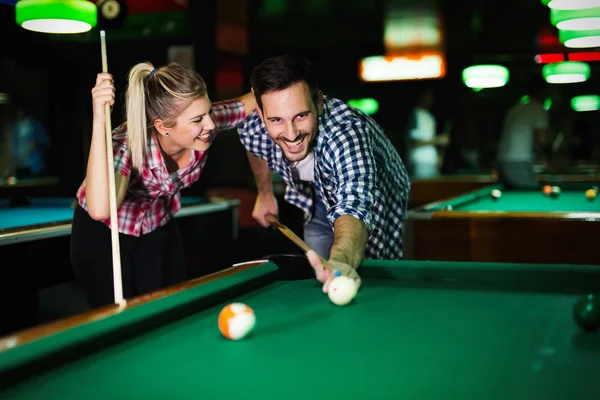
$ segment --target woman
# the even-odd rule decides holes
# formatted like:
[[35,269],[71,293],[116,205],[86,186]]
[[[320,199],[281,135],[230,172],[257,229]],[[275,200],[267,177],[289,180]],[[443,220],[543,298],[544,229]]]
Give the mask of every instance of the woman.
[[[175,64],[155,68],[148,62],[136,64],[129,72],[126,96],[126,121],[112,132],[123,291],[124,299],[150,292],[185,280],[185,264],[182,240],[172,216],[180,209],[180,190],[190,186],[197,181],[206,159],[206,153],[218,131],[234,128],[256,107],[254,97],[250,92],[237,99],[211,104],[203,79],[191,68]],[[74,213],[71,240],[71,259],[77,279],[91,308],[114,303],[109,190],[107,167],[105,122],[110,116],[105,114],[105,104],[115,104],[115,89],[112,77],[109,73],[99,73],[92,91],[93,107],[93,130],[86,176],[77,193],[78,204]]]

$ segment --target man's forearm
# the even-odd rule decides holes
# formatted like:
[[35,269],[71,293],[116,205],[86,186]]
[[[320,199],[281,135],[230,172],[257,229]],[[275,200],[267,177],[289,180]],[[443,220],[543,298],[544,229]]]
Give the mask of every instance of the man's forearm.
[[259,158],[247,151],[248,159],[256,181],[257,189],[259,193],[273,193],[272,180],[272,175],[266,161]]
[[365,224],[354,216],[344,215],[337,218],[334,224],[334,240],[329,259],[335,261],[346,263],[356,269],[360,264],[364,258],[364,254],[368,238],[368,232]]

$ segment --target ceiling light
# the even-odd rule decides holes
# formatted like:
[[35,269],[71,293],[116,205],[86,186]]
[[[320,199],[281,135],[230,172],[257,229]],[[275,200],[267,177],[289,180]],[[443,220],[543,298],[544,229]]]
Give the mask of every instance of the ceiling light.
[[16,23],[25,29],[37,32],[63,34],[81,33],[91,30],[97,23],[97,12],[96,5],[90,1],[84,0],[20,0],[15,5]]
[[589,30],[600,29],[600,7],[596,7],[594,8],[571,10],[563,10],[551,9],[551,23],[560,30]]
[[600,0],[542,0],[542,3],[552,9],[565,10],[576,10],[583,9],[592,8],[600,6]]
[[564,44],[564,46],[571,48],[583,48],[600,47],[600,29],[598,30],[588,30],[584,31],[578,30],[559,30],[559,38],[560,42]]
[[545,80],[549,83],[557,84],[564,83],[574,83],[586,81],[590,75],[590,67],[587,63],[581,62],[573,62],[567,61],[563,62],[546,64],[542,69],[542,74]]
[[509,72],[506,67],[498,65],[475,65],[464,69],[462,75],[464,84],[468,87],[477,89],[499,87],[503,86],[507,83],[509,76]]
[[600,96],[594,95],[579,95],[581,96],[576,96],[571,99],[571,106],[574,111],[595,111],[600,109]]

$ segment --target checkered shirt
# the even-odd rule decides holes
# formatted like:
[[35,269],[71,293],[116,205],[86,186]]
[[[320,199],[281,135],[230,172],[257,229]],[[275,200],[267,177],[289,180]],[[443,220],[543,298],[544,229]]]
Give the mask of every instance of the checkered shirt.
[[352,215],[365,223],[369,233],[365,258],[380,259],[401,259],[403,255],[403,230],[410,188],[407,171],[399,155],[379,125],[369,116],[337,99],[324,97],[324,114],[319,119],[318,132],[314,146],[314,183],[294,179],[290,164],[279,147],[268,135],[266,128],[256,111],[251,114],[238,128],[240,140],[250,153],[266,161],[270,169],[280,175],[286,184],[285,200],[303,210],[305,224],[313,217],[315,194],[325,201],[327,208],[327,217],[332,226],[336,218],[342,215]]
[[[158,142],[154,135],[148,144],[146,159],[142,171],[133,170],[127,143],[127,129],[126,122],[113,130],[113,151],[115,172],[129,178],[129,185],[127,194],[117,213],[118,219],[119,232],[133,236],[139,236],[149,233],[162,226],[172,219],[181,206],[180,199],[180,190],[189,187],[198,180],[207,158],[207,153],[193,151],[190,162],[184,167],[175,172],[169,173],[164,163]],[[215,122],[217,131],[221,131],[234,128],[246,117],[243,103],[236,100],[213,103],[213,118]],[[86,183],[85,178],[77,192],[77,199],[82,208],[87,210],[86,195]],[[110,218],[103,221],[110,228]]]

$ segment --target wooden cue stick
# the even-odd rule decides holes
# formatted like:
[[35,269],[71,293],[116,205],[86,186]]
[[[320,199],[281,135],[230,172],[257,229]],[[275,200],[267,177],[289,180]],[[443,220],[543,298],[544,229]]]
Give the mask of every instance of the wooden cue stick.
[[[285,225],[280,222],[276,216],[270,214],[266,216],[266,220],[274,227],[276,228],[298,246],[305,252],[312,250],[307,244]],[[336,271],[326,260],[319,256],[323,265],[324,266],[331,271]]]
[[[111,117],[111,108],[109,103],[105,104],[106,136],[106,147],[108,172],[109,192],[111,227],[112,254],[113,266],[114,302],[121,305],[124,301],[123,297],[119,237],[118,219],[116,203],[116,197],[113,152]],[[105,31],[100,31],[102,62],[102,70],[104,73],[108,72]]]

